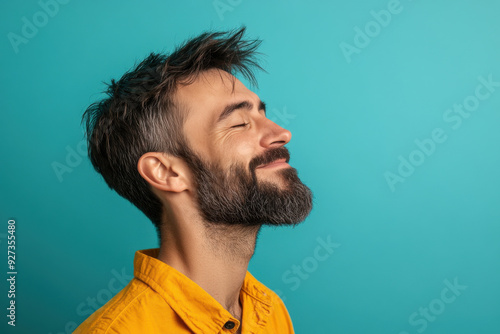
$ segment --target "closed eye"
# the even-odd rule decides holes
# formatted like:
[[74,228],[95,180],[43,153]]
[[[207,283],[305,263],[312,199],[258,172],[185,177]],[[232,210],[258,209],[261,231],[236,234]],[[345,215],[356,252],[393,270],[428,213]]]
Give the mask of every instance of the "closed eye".
[[243,123],[241,124],[235,125],[230,128],[232,128],[243,127],[249,124],[250,123]]

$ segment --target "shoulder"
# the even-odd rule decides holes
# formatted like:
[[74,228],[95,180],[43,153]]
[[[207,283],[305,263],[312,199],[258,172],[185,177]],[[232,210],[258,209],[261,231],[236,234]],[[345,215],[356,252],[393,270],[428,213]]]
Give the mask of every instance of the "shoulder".
[[[128,285],[104,305],[87,318],[73,333],[75,334],[84,333],[95,334],[136,333],[142,324],[147,323],[150,317],[154,317],[156,314],[150,311],[160,308],[164,312],[164,316],[168,317],[170,307],[166,303],[152,288],[135,278],[130,281]],[[175,316],[175,312],[171,311],[171,316]]]

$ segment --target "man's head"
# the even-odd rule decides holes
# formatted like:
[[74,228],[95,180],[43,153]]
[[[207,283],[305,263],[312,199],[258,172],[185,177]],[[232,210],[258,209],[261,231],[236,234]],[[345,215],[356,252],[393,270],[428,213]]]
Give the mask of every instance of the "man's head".
[[266,118],[264,103],[233,76],[238,71],[254,83],[253,67],[261,68],[254,59],[260,40],[243,41],[244,28],[234,33],[206,33],[189,41],[169,55],[152,54],[118,81],[112,80],[107,92],[109,97],[90,106],[84,114],[87,131],[89,156],[96,170],[101,173],[108,185],[143,211],[155,225],[160,237],[163,212],[168,201],[178,194],[188,192],[206,224],[236,224],[245,226],[295,224],[305,219],[312,207],[312,193],[300,181],[295,170],[288,165],[289,155],[285,146],[291,138],[291,133]]

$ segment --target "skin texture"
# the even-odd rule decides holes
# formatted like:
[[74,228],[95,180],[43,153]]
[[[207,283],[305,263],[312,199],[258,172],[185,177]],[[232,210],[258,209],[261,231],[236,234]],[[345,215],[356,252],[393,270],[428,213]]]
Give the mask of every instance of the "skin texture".
[[[196,198],[196,183],[189,167],[182,159],[164,153],[150,152],[143,155],[138,163],[138,171],[151,186],[164,205],[164,215],[162,231],[163,241],[160,246],[159,259],[173,267],[194,281],[217,300],[223,307],[240,320],[242,310],[239,298],[240,290],[251,258],[254,252],[256,239],[260,226],[252,226],[233,224],[207,224],[200,212]],[[229,169],[231,165],[238,164],[248,168],[251,159],[271,149],[282,147],[292,139],[290,132],[266,118],[264,110],[259,110],[260,98],[230,74],[220,70],[213,69],[204,72],[188,85],[179,85],[175,95],[175,102],[187,115],[183,129],[189,145],[194,152],[205,161],[215,164],[223,169]],[[285,161],[277,164],[255,169],[256,181],[273,183],[281,189],[286,189],[288,181],[278,172],[284,168],[291,168]],[[251,109],[240,108],[219,123],[215,123],[220,114],[228,104],[247,101],[252,105]]]

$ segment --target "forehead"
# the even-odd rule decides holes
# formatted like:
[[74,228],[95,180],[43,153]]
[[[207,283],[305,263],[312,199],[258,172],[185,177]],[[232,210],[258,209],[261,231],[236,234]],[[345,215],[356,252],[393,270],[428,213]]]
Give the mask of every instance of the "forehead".
[[241,81],[226,71],[215,69],[211,69],[201,73],[193,82],[187,85],[179,85],[176,90],[174,101],[186,109],[188,114],[186,120],[194,118],[199,120],[203,119],[206,122],[213,122],[227,104],[244,99],[258,101],[258,96],[247,88]]

